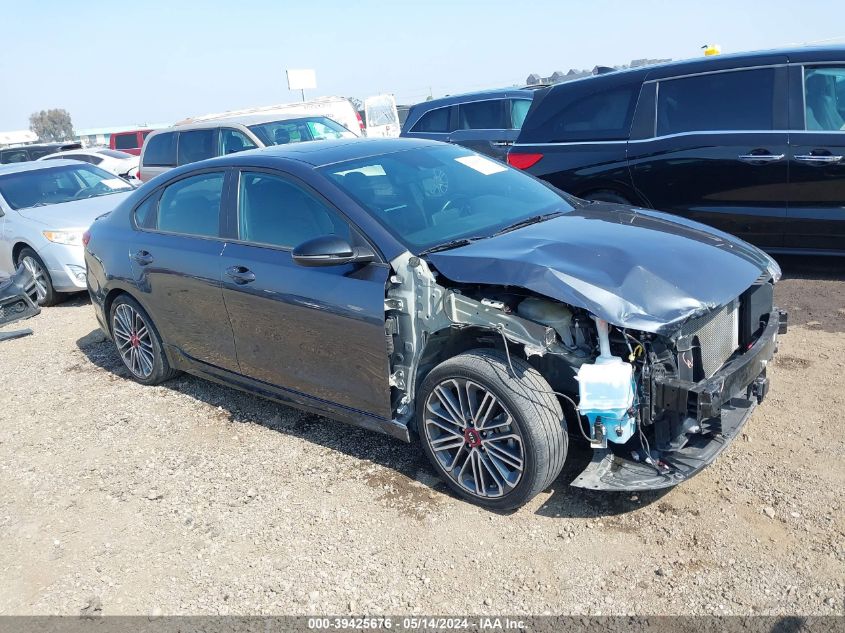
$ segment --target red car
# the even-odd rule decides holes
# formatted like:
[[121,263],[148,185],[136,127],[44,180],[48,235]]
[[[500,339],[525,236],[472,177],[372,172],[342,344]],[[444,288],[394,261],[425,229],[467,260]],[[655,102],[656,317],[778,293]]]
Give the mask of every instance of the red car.
[[147,135],[153,131],[152,129],[143,129],[141,130],[130,131],[111,134],[110,139],[109,147],[114,150],[119,150],[133,155],[140,156],[144,141]]

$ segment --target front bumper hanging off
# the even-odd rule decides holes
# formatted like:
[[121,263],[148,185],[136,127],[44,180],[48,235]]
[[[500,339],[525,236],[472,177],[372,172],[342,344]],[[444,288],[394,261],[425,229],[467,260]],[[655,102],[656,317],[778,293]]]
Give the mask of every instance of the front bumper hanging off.
[[746,352],[729,361],[710,378],[696,383],[671,379],[654,380],[654,410],[683,411],[703,432],[688,435],[688,442],[681,449],[660,452],[661,472],[652,465],[616,454],[607,449],[595,450],[590,464],[570,485],[595,490],[637,491],[670,487],[692,477],[712,462],[739,433],[757,404],[762,402],[768,391],[766,367],[777,351],[777,334],[786,332],[787,317],[785,312],[776,310],[771,312],[766,326],[760,336]]

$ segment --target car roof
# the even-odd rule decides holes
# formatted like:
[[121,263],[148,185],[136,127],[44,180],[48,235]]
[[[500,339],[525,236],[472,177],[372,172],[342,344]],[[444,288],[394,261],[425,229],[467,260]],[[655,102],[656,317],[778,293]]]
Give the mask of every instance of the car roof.
[[295,114],[291,113],[287,114],[260,114],[242,115],[216,119],[205,121],[177,125],[170,128],[166,128],[153,132],[179,131],[197,129],[205,129],[221,127],[228,125],[237,124],[246,126],[279,121],[283,121],[297,119],[303,119],[326,118],[324,114],[309,114],[303,113]]
[[58,159],[49,161],[29,161],[18,163],[0,164],[0,175],[4,175],[12,173],[16,173],[49,169],[65,165],[71,165],[78,166],[87,164],[80,161],[67,159]]
[[521,98],[532,99],[535,91],[531,89],[519,88],[504,88],[481,91],[471,92],[447,96],[440,98],[422,102],[415,104],[411,109],[429,109],[473,101],[476,101],[495,98]]

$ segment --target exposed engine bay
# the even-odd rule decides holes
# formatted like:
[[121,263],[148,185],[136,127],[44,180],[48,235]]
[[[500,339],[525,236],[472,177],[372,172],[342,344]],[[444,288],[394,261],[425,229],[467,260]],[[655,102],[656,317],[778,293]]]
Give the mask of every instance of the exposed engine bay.
[[391,393],[394,421],[413,430],[415,387],[422,376],[443,358],[473,347],[496,347],[524,358],[539,371],[561,401],[569,434],[583,438],[594,450],[593,461],[571,485],[605,490],[637,490],[672,486],[700,471],[727,445],[768,390],[765,367],[775,350],[777,334],[786,330],[786,315],[773,308],[773,280],[766,272],[736,299],[677,325],[671,333],[630,330],[601,319],[584,308],[553,300],[521,288],[453,283],[431,268],[425,260],[407,253],[394,259],[385,302]]

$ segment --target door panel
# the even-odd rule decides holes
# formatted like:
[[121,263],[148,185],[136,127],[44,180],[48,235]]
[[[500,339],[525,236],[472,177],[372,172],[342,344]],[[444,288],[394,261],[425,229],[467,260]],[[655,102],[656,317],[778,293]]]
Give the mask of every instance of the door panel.
[[681,215],[738,236],[758,246],[777,247],[782,245],[787,195],[787,132],[776,131],[752,133],[691,133],[628,143],[629,164],[634,185],[655,209]]
[[[384,312],[385,286],[389,270],[386,265],[374,264],[307,268],[295,264],[288,250],[242,244],[228,244],[223,255],[223,271],[234,269],[232,277],[223,273],[223,295],[234,333],[241,374],[324,401],[387,419],[391,418]],[[254,281],[243,281],[246,272],[253,273]]]
[[221,255],[225,244],[220,241],[185,236],[143,232],[138,234],[130,250],[130,262],[136,285],[145,294],[141,297],[156,327],[166,343],[176,347],[186,354],[198,360],[233,371],[238,369],[231,327],[223,302],[221,284]]
[[800,67],[790,66],[790,86],[798,95],[792,102],[804,107],[793,118],[793,127],[799,130],[806,127],[806,131],[792,131],[789,140],[789,207],[784,246],[788,248],[805,248],[825,250],[845,250],[845,128],[845,62],[840,64]]

